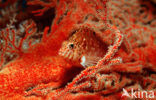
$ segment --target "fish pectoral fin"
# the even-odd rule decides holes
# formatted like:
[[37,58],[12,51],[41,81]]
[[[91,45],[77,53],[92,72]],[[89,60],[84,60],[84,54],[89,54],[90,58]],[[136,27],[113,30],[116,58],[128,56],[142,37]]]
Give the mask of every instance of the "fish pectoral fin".
[[82,55],[80,64],[85,68],[91,66],[95,66],[97,63],[101,58],[102,57],[92,56],[83,56]]

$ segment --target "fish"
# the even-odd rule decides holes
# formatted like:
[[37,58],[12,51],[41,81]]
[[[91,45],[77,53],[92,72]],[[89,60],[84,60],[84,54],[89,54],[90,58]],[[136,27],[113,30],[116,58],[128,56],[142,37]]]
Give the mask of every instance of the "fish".
[[73,32],[71,36],[69,36],[69,38],[63,42],[61,48],[59,50],[59,55],[71,61],[74,65],[78,66],[82,66],[86,68],[87,67],[91,66],[95,66],[99,60],[103,58],[106,53],[107,49],[107,44],[103,43],[93,30],[89,28],[85,27],[81,28],[80,28]]

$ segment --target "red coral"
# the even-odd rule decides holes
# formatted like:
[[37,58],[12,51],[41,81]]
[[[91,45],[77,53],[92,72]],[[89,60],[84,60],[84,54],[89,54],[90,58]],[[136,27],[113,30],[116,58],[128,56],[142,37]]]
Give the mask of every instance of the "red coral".
[[[51,27],[45,27],[42,38],[40,43],[32,45],[32,35],[40,33],[37,29],[35,23],[31,19],[29,23],[25,24],[23,36],[17,39],[16,36],[20,33],[20,29],[12,28],[11,25],[1,31],[1,38],[3,42],[0,45],[2,46],[0,54],[1,54],[1,61],[0,66],[3,66],[0,72],[0,99],[16,100],[20,98],[24,100],[28,99],[33,100],[55,99],[66,100],[70,99],[75,100],[89,99],[96,100],[103,100],[130,99],[127,97],[122,97],[122,88],[126,89],[129,93],[131,88],[135,90],[153,90],[155,93],[156,85],[156,67],[156,47],[155,40],[156,36],[154,32],[156,32],[153,25],[155,18],[153,12],[154,10],[151,3],[133,0],[131,1],[123,0],[119,1],[97,0],[48,0],[44,1],[38,0],[32,0],[27,3],[32,6],[39,5],[44,8],[33,12],[37,16],[46,16],[45,13],[51,8],[55,8],[55,17],[53,20]],[[62,43],[74,34],[74,31],[84,27],[93,30],[102,44],[107,44],[108,50],[101,60],[99,60],[95,66],[89,66],[85,69],[80,66],[74,66],[68,58],[66,59],[58,54],[58,52],[62,46]],[[7,62],[5,55],[9,52],[18,54],[14,60]],[[134,12],[137,7],[145,13]],[[24,50],[24,40],[28,44],[28,48]],[[140,6],[141,4],[146,6],[145,8]],[[81,50],[76,52],[77,53],[81,52]]]

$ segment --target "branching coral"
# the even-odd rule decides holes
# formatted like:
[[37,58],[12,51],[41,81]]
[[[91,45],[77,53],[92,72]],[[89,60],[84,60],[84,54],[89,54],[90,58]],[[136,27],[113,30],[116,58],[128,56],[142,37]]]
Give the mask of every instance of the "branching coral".
[[51,0],[51,1],[48,2],[50,3],[46,3],[42,1],[38,0],[32,0],[34,1],[30,1],[29,0],[28,5],[38,5],[43,6],[43,9],[34,11],[31,12],[34,13],[39,13],[34,15],[39,16],[40,16],[44,14],[44,11],[45,13],[48,9],[56,6],[56,1]]
[[[38,16],[46,16],[45,13],[51,8],[55,8],[55,17],[52,21],[51,27],[45,27],[40,43],[31,45],[32,34],[37,34],[39,33],[33,20],[28,20],[28,23],[21,26],[24,28],[17,30],[10,25],[6,28],[2,29],[0,38],[2,39],[1,48],[1,66],[4,65],[0,72],[0,99],[20,99],[51,100],[70,100],[68,99],[77,100],[87,99],[98,100],[106,100],[129,99],[131,98],[122,96],[123,87],[129,94],[132,88],[136,91],[151,90],[155,92],[156,88],[156,62],[155,64],[156,58],[156,47],[155,40],[156,36],[154,32],[156,32],[154,22],[155,18],[154,11],[152,4],[148,2],[142,2],[142,0],[133,0],[129,1],[125,0],[118,1],[112,0],[70,0],[47,0],[45,1],[37,0],[28,1],[28,4],[33,6],[38,5],[42,6],[44,8],[31,12]],[[68,57],[61,56],[59,52],[66,45],[61,45],[65,42],[69,42],[69,38],[76,39],[72,37],[77,35],[75,34],[84,35],[92,35],[96,37],[100,45],[104,45],[108,49],[103,50],[104,54],[98,62],[93,66],[82,67],[81,64],[87,61],[87,56],[83,55],[78,63],[80,65],[73,64],[73,60]],[[5,56],[7,52],[16,53],[18,56],[10,62],[5,62]],[[24,29],[23,36],[16,38],[20,33],[22,29]],[[28,48],[23,50],[24,42],[28,43]],[[79,49],[75,52],[80,55],[83,50]],[[87,43],[91,38],[95,42],[93,37],[88,36]],[[84,41],[80,41],[75,45],[80,45]],[[141,11],[134,12],[137,7]],[[92,50],[84,51],[85,54]],[[95,50],[91,54],[99,52]],[[75,48],[73,44],[71,48]],[[77,30],[83,30],[78,32]],[[97,48],[101,47],[93,46]]]
[[[1,31],[1,35],[3,40],[1,40],[2,44],[2,48],[0,49],[2,49],[1,56],[1,62],[0,66],[4,65],[2,64],[5,63],[4,56],[6,56],[7,53],[14,54],[18,55],[19,56],[24,52],[24,48],[25,49],[31,46],[31,45],[33,41],[29,40],[28,42],[28,39],[29,37],[36,32],[35,23],[31,20],[27,21],[23,24],[24,25],[20,24],[20,28],[17,30],[16,30],[14,25],[13,27],[13,22],[15,22],[15,17],[11,20],[10,25],[7,25],[7,28],[6,28],[2,30]],[[24,35],[24,37],[20,39],[19,35],[20,37],[20,35]]]

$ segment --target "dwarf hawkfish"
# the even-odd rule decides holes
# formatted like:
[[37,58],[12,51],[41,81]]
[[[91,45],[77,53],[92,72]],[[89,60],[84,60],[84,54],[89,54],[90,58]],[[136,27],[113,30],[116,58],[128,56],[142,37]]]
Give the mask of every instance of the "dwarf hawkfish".
[[95,66],[100,59],[104,56],[107,50],[107,45],[102,42],[98,37],[94,31],[88,28],[84,27],[84,28],[77,29],[67,40],[62,43],[62,46],[59,51],[59,55],[64,57],[72,62],[73,62],[74,65],[80,65],[84,67],[93,66]]

